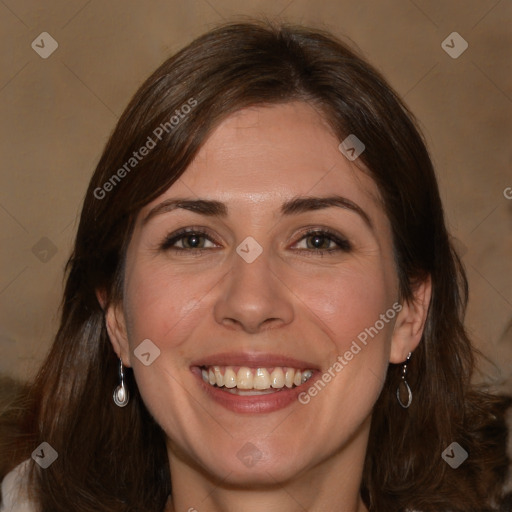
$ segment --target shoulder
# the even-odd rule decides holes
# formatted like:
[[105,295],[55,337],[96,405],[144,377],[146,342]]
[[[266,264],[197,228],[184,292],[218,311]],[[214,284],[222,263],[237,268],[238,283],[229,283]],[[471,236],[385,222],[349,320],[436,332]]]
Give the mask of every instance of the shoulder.
[[31,461],[27,460],[19,465],[6,475],[1,484],[1,493],[2,501],[0,505],[0,512],[37,512],[33,503],[31,503],[27,495],[27,474]]

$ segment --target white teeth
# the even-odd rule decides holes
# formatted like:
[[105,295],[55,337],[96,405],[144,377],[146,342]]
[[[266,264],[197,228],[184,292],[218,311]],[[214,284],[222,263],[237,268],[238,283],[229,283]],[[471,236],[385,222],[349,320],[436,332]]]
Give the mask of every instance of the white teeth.
[[[313,370],[306,370],[302,371],[287,367],[286,368],[276,367],[270,371],[266,368],[234,367],[228,367],[213,366],[201,369],[202,379],[213,386],[222,387],[226,388],[235,394],[246,395],[260,394],[264,392],[274,392],[273,390],[285,387],[290,388],[301,385],[309,380],[313,374]],[[237,390],[241,390],[240,394]],[[238,368],[237,372],[234,371]]]
[[237,386],[237,377],[234,371],[230,368],[226,368],[224,375],[224,386],[228,388],[233,388]]
[[265,368],[258,368],[255,373],[253,381],[253,388],[257,390],[267,390],[270,386],[270,376],[268,372]]
[[249,368],[245,367],[241,367],[237,374],[237,388],[240,389],[248,390],[253,388],[253,376],[252,372]]
[[218,366],[214,366],[213,368],[216,379],[216,385],[220,387],[224,385],[224,377],[221,372],[219,367]]
[[285,375],[285,384],[287,388],[291,388],[293,387],[293,383],[295,372],[295,370],[291,368],[287,368]]
[[285,384],[285,377],[283,372],[281,368],[277,367],[272,372],[270,376],[270,380],[272,388],[282,388]]

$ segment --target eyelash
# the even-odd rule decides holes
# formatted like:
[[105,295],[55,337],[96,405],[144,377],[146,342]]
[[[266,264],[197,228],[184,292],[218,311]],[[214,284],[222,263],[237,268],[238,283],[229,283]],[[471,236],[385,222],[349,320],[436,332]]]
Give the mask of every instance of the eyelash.
[[[320,229],[310,229],[303,233],[294,245],[306,238],[312,236],[317,236],[325,238],[334,243],[339,247],[327,249],[299,249],[300,251],[322,256],[325,254],[331,255],[340,251],[349,252],[353,249],[348,240],[341,238],[335,233],[325,228]],[[198,255],[206,251],[210,250],[210,248],[184,248],[172,247],[175,243],[189,236],[194,235],[204,236],[210,241],[219,244],[217,241],[201,228],[184,228],[175,233],[167,236],[160,247],[161,250],[166,251],[170,250],[176,253],[193,252]]]

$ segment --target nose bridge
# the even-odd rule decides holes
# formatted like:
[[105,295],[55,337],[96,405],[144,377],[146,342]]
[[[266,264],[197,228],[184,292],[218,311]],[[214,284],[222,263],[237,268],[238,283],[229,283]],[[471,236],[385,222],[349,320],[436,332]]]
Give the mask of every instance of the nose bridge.
[[217,322],[231,325],[235,324],[248,331],[254,332],[271,323],[281,324],[290,322],[293,316],[292,306],[282,284],[276,277],[272,268],[272,251],[263,247],[252,237],[247,237],[238,246],[232,257],[233,259],[231,269],[225,282],[225,286],[215,305],[215,314]]
[[251,285],[260,285],[260,291],[264,291],[264,289],[272,285],[271,278],[273,274],[271,268],[271,253],[270,248],[263,248],[253,237],[248,237],[240,243],[236,249],[236,254],[233,255],[232,272],[234,281],[238,283],[245,283]]

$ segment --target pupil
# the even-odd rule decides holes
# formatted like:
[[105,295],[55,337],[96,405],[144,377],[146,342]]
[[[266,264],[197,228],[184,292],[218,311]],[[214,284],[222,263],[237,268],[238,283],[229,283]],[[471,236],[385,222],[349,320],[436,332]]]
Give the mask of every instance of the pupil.
[[199,243],[199,237],[196,235],[189,235],[187,239],[188,241],[187,245],[190,247],[197,247],[197,246]]
[[318,248],[322,246],[323,245],[324,237],[321,235],[314,235],[312,239],[313,246],[316,248]]

